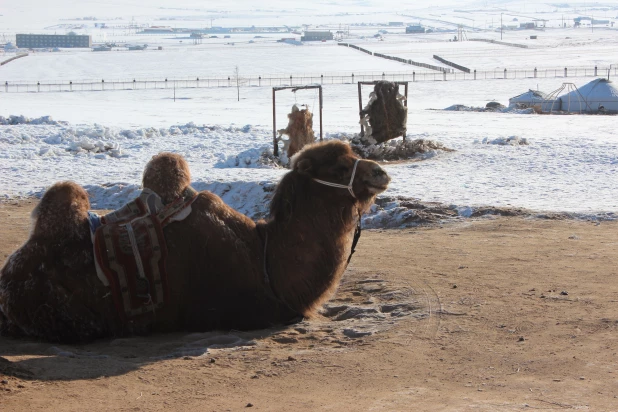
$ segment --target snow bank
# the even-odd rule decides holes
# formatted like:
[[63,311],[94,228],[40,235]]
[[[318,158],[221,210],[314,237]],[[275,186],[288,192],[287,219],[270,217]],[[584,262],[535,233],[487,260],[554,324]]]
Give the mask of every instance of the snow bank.
[[451,111],[474,112],[489,112],[500,113],[523,114],[536,114],[535,110],[532,108],[521,108],[514,104],[507,107],[473,107],[460,104],[454,104],[442,110],[447,111]]
[[[412,197],[447,205],[455,204],[461,209],[449,211],[457,216],[473,215],[480,210],[477,206],[514,207],[553,212],[565,212],[599,216],[618,211],[615,195],[618,185],[615,178],[618,153],[612,120],[603,116],[589,119],[542,116],[529,117],[525,123],[513,116],[496,117],[482,113],[452,115],[442,111],[423,112],[417,120],[427,123],[420,128],[426,132],[407,137],[406,145],[421,141],[427,149],[422,153],[415,151],[411,161],[397,161],[383,166],[393,179],[385,196],[401,197],[394,206],[379,205],[368,217],[367,224],[371,227],[397,227],[403,224],[415,224],[428,210],[406,206]],[[221,196],[233,207],[254,218],[265,216],[272,189],[287,170],[271,153],[272,131],[269,127],[183,124],[164,128],[149,127],[123,128],[99,125],[43,124],[22,123],[0,127],[0,199],[13,199],[39,195],[56,181],[72,180],[87,188],[93,198],[93,207],[107,209],[117,208],[137,195],[144,167],[153,155],[165,151],[181,154],[190,164],[194,186],[199,189],[208,189]],[[383,144],[364,147],[363,157],[391,159],[390,154],[406,148],[401,138]],[[352,141],[358,136],[345,127],[334,133],[327,133],[325,138]],[[435,141],[445,142],[443,146],[457,150],[449,153],[437,146],[426,146]],[[597,126],[595,134],[588,133],[592,126]],[[536,136],[530,145],[530,136]]]
[[[440,143],[429,139],[395,139],[382,143],[378,143],[370,137],[362,138],[358,135],[332,134],[325,140],[336,139],[349,143],[356,154],[365,159],[380,161],[423,160],[434,157],[443,152],[450,152],[454,151]],[[252,148],[235,155],[228,156],[214,165],[218,168],[287,168],[289,161],[284,150],[280,150],[279,156],[275,156],[271,146],[265,146],[258,148]]]
[[529,144],[528,139],[515,136],[508,137],[502,137],[494,139],[485,138],[482,140],[482,144],[502,145],[504,146],[508,145],[512,146],[527,145]]
[[289,160],[282,149],[279,156],[275,156],[271,146],[265,145],[259,148],[252,148],[235,155],[230,155],[224,159],[216,163],[214,167],[221,168],[284,168],[288,166]]
[[22,124],[47,125],[51,125],[68,124],[65,122],[61,122],[55,121],[49,116],[45,116],[33,119],[27,117],[22,115],[12,115],[7,118],[0,116],[0,125],[18,125]]

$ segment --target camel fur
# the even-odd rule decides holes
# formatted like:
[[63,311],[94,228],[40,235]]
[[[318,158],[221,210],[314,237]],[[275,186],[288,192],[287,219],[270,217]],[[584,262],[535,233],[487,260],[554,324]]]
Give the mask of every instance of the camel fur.
[[[271,201],[269,219],[257,223],[228,206],[217,196],[207,191],[202,191],[192,205],[192,213],[183,220],[164,227],[168,250],[167,270],[169,274],[170,304],[127,323],[120,320],[106,286],[97,278],[86,214],[89,204],[86,192],[73,182],[55,184],[43,196],[35,214],[34,230],[26,243],[11,255],[0,272],[0,333],[11,335],[24,335],[52,341],[81,342],[97,338],[154,332],[187,331],[206,331],[216,329],[257,329],[290,322],[300,315],[309,317],[336,289],[345,269],[357,220],[372,204],[376,195],[386,189],[390,179],[377,163],[367,160],[359,161],[353,184],[354,197],[345,189],[330,187],[316,182],[313,178],[348,185],[357,157],[347,144],[336,140],[307,146],[294,156],[291,169],[280,182]],[[160,184],[157,190],[168,195],[189,182],[189,176],[181,158],[162,153],[150,162],[144,174],[144,186]]]
[[[405,135],[407,131],[407,109],[402,102],[406,98],[399,94],[399,87],[396,83],[385,81],[378,81],[374,87],[374,91],[370,94],[370,98],[368,103],[360,113],[361,119],[361,123],[365,129],[364,139],[370,143],[380,143]],[[375,142],[371,141],[372,138]]]
[[282,140],[282,135],[285,134],[289,136],[289,138],[286,142],[284,139],[284,151],[287,150],[287,155],[289,159],[306,145],[315,142],[315,137],[313,129],[313,114],[306,108],[301,110],[297,105],[293,105],[291,113],[288,116],[289,121],[286,129],[278,130],[279,135],[279,140]]

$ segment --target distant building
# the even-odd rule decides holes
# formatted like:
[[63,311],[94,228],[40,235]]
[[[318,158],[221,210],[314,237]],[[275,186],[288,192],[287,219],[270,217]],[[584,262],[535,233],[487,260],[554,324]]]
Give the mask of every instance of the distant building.
[[91,36],[87,35],[78,35],[74,34],[62,35],[25,34],[24,34],[16,34],[16,44],[18,48],[51,48],[55,47],[62,48],[90,48],[92,44]]
[[523,23],[520,23],[520,28],[523,29],[535,29],[536,27],[536,23],[532,22],[527,22]]
[[404,23],[402,22],[389,22],[388,25],[391,26],[404,26]]
[[581,16],[573,19],[576,27],[580,26],[585,21],[589,22],[588,23],[588,24],[597,25],[609,25],[611,21],[607,20],[600,20],[585,16]]
[[144,50],[149,46],[146,44],[142,45],[129,45],[127,46],[128,50]]
[[161,34],[174,33],[175,31],[172,27],[166,26],[152,26],[150,27],[142,29],[144,30],[140,33],[147,34]]
[[406,33],[410,34],[413,33],[425,33],[425,28],[423,27],[419,24],[420,25],[410,25],[406,27]]
[[305,31],[305,35],[301,37],[301,41],[318,41],[333,40],[334,36],[332,32],[328,31]]
[[295,45],[302,45],[302,42],[299,41],[294,38],[282,38],[279,40],[276,41],[280,43],[285,43]]

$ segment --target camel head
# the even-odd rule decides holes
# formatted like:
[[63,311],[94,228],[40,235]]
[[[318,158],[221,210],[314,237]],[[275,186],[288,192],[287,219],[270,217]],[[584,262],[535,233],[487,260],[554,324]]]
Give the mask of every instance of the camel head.
[[163,152],[153,156],[146,166],[143,175],[143,187],[152,190],[160,196],[163,203],[167,204],[179,197],[186,188],[190,185],[191,179],[190,170],[188,164],[181,155],[172,153]]
[[[391,178],[376,162],[359,158],[352,150],[349,145],[340,141],[333,140],[325,142],[308,145],[292,158],[291,164],[292,170],[304,176],[311,178],[316,184],[324,186],[324,190],[329,190],[333,196],[346,197],[353,201],[357,200],[363,203],[372,202],[376,195],[386,190]],[[336,187],[328,187],[327,183],[334,183]]]
[[46,191],[38,205],[36,206],[31,215],[33,222],[32,236],[43,239],[74,240],[83,238],[88,236],[88,211],[90,208],[90,204],[87,192],[80,186],[73,182],[68,181],[55,184]]

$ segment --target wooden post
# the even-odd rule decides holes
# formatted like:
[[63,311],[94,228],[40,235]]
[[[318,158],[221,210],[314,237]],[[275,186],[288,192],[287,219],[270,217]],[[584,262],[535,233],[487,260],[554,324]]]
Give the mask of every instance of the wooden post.
[[320,126],[320,141],[323,141],[323,119],[322,121],[323,115],[323,95],[322,86],[320,86],[319,89],[319,98]]
[[[361,82],[358,82],[358,88],[359,108],[359,116],[361,121],[363,117],[362,112],[363,109],[362,104],[362,86]],[[364,127],[362,123],[363,122],[360,123],[361,131],[360,136],[363,137],[364,135]]]
[[276,132],[276,108],[275,99],[276,93],[275,95],[275,90],[274,87],[272,92],[273,108],[273,152],[275,156],[278,156],[278,148]]
[[[405,85],[405,94],[404,107],[408,107],[407,103],[408,99],[408,82],[406,82]],[[403,140],[404,142],[406,141],[407,129],[407,125],[406,123],[404,130],[403,136]]]

